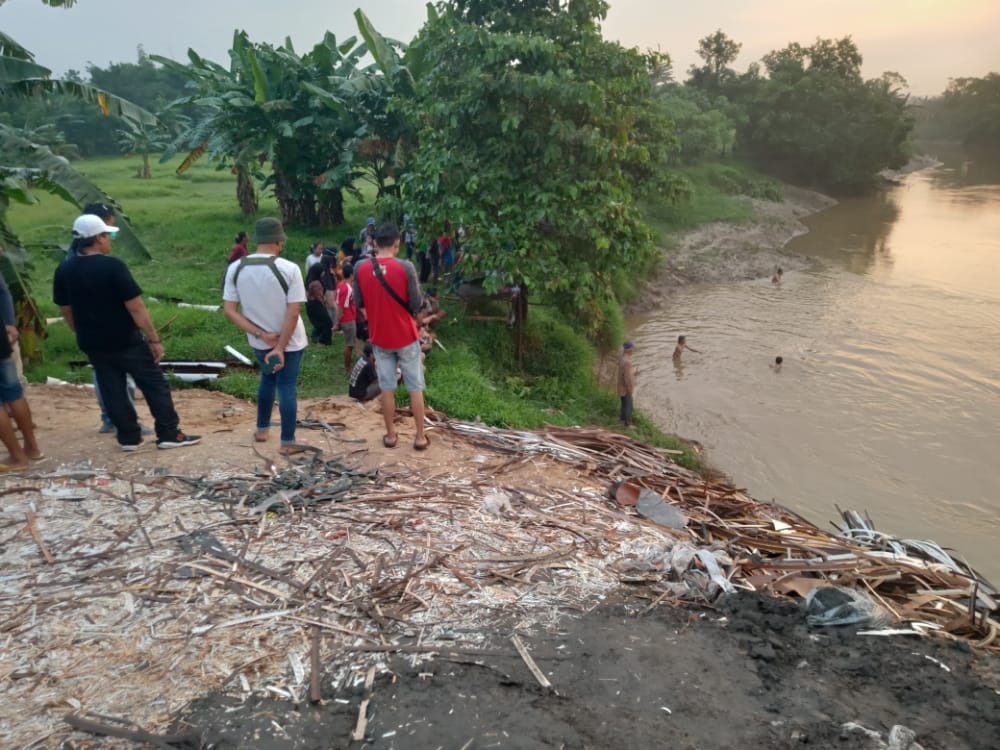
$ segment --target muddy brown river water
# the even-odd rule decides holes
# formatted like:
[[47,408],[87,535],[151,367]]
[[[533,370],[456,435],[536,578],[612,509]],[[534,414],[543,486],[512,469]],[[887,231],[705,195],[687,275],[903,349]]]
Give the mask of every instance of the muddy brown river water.
[[[805,219],[809,233],[790,242],[787,250],[817,259],[813,269],[786,274],[779,287],[769,281],[690,286],[678,291],[662,309],[626,321],[637,347],[637,404],[667,430],[703,442],[710,462],[762,500],[775,500],[801,512],[820,525],[839,517],[835,506],[868,511],[880,530],[911,538],[929,538],[954,549],[995,583],[1000,581],[1000,358],[1000,167],[969,161],[953,153],[941,153],[943,166],[907,175],[899,185],[871,197],[847,200]],[[687,352],[679,367],[670,358],[678,333],[702,353]],[[779,354],[785,361],[778,371],[770,366]]]

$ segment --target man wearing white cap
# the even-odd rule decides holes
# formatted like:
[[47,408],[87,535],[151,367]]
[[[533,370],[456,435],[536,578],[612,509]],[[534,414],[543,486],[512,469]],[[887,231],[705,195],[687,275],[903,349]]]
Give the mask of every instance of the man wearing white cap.
[[134,407],[127,396],[126,376],[130,374],[144,396],[155,421],[157,447],[163,449],[191,446],[200,442],[200,437],[181,433],[167,380],[157,363],[164,357],[164,348],[141,297],[142,292],[123,261],[109,256],[112,238],[119,230],[93,214],[83,214],[73,224],[73,250],[55,272],[53,297],[69,327],[75,332],[78,345],[87,355],[94,369],[108,415],[116,428],[118,441],[123,451],[135,451],[142,441],[141,430]]

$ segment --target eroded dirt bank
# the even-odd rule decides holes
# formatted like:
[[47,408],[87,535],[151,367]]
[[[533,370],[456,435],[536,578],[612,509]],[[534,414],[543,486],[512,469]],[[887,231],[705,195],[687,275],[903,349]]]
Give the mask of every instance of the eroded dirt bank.
[[837,203],[834,199],[816,192],[785,184],[783,188],[785,198],[781,203],[752,199],[753,219],[743,223],[715,222],[682,234],[674,245],[664,248],[662,265],[657,274],[646,281],[636,301],[626,309],[626,314],[635,314],[664,304],[676,287],[692,283],[712,283],[740,281],[771,276],[779,265],[786,271],[806,268],[813,262],[808,257],[784,252],[783,248],[789,240],[808,231],[800,219]]

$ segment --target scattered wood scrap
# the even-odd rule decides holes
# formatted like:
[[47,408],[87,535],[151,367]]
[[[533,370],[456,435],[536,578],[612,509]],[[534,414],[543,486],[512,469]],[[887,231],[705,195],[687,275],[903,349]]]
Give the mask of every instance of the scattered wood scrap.
[[[14,746],[59,747],[71,730],[61,719],[67,713],[90,720],[128,712],[124,724],[165,740],[172,717],[196,696],[218,689],[241,697],[265,692],[295,701],[318,700],[350,685],[360,689],[382,671],[388,652],[419,660],[438,654],[488,653],[490,632],[555,627],[566,612],[585,612],[630,578],[623,571],[638,560],[647,566],[637,578],[658,585],[667,579],[662,561],[679,552],[699,575],[701,599],[726,586],[796,595],[825,583],[862,588],[885,604],[897,621],[931,622],[939,633],[997,650],[996,589],[935,545],[895,539],[878,532],[861,516],[845,515],[843,528],[825,532],[782,506],[756,501],[738,488],[704,479],[673,462],[668,454],[606,430],[563,428],[516,432],[438,418],[433,427],[477,448],[458,450],[454,468],[434,474],[410,470],[362,472],[356,445],[330,461],[306,454],[278,467],[250,452],[243,471],[192,477],[155,473],[122,477],[88,465],[0,479],[0,674],[7,698],[0,707],[0,726]],[[621,480],[637,483],[682,510],[688,525],[677,530],[659,526],[610,500],[608,487]],[[530,669],[531,655],[517,649]]]

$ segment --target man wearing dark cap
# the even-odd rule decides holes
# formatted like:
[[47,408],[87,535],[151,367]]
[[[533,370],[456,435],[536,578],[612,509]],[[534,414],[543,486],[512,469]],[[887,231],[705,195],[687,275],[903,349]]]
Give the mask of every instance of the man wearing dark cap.
[[280,221],[275,218],[262,218],[257,221],[253,241],[257,245],[256,252],[231,265],[226,275],[223,295],[225,316],[245,333],[262,370],[258,393],[256,441],[263,442],[268,439],[271,416],[276,393],[278,397],[281,422],[280,453],[289,454],[303,450],[295,442],[297,411],[297,381],[308,338],[300,316],[301,308],[307,297],[300,269],[297,264],[279,257],[287,239]]
[[112,236],[119,231],[94,214],[83,214],[73,224],[73,251],[55,272],[53,297],[70,329],[76,333],[78,345],[87,355],[94,369],[107,413],[117,431],[117,439],[123,451],[135,451],[143,440],[135,409],[128,396],[126,382],[130,374],[143,394],[154,419],[158,448],[164,449],[191,446],[200,442],[200,437],[181,432],[166,377],[158,365],[164,356],[165,350],[142,299],[141,290],[122,261],[109,256]]
[[618,372],[618,393],[620,397],[620,420],[625,427],[632,427],[633,396],[634,390],[634,372],[632,362],[632,355],[635,347],[632,341],[626,341],[623,345],[623,349],[619,359]]
[[409,261],[397,259],[401,237],[398,227],[389,221],[377,227],[375,234],[376,257],[361,262],[355,269],[355,303],[368,320],[370,341],[374,346],[382,409],[386,430],[383,440],[385,448],[395,448],[398,440],[394,418],[398,366],[410,396],[416,434],[413,445],[415,450],[426,450],[430,439],[425,435],[424,420],[425,409],[423,391],[425,387],[417,326],[413,316],[419,311],[422,300],[415,269]]

